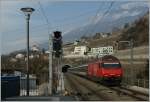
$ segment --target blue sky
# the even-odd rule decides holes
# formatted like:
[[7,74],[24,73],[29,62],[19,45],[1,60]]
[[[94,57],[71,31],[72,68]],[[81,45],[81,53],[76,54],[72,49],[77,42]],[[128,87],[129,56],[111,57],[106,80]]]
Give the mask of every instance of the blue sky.
[[[96,17],[93,23],[97,22],[102,17],[103,13],[107,10],[110,5],[112,1],[70,1],[64,1],[44,0],[1,0],[0,2],[1,8],[0,12],[1,28],[2,34],[1,38],[2,44],[2,53],[9,53],[9,52],[21,49],[25,49],[26,47],[26,37],[25,18],[24,14],[20,11],[20,8],[25,7],[33,7],[35,10],[31,16],[30,25],[30,43],[31,47],[34,44],[39,44],[47,41],[50,33],[51,33],[55,30],[60,30],[64,34],[76,28],[84,26],[90,24],[92,20],[95,15],[97,16]],[[132,9],[137,8],[141,6],[147,7],[148,3],[147,2],[125,1],[121,2],[118,1],[114,2],[112,7],[111,12],[108,17],[108,19],[102,19],[107,21],[111,20],[115,20],[121,18],[119,17],[136,15],[140,13],[139,11],[135,9],[132,13],[128,12]],[[46,19],[43,15],[42,10],[43,9],[45,14],[48,19],[49,24],[47,24]],[[96,14],[96,13],[99,8],[100,10],[96,15]],[[39,6],[42,5],[42,8]]]

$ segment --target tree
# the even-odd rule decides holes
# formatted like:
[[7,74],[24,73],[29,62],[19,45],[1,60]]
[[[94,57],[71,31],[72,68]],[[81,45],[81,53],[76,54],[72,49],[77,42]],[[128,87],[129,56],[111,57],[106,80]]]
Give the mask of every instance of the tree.
[[45,54],[45,48],[43,48],[42,51],[43,54]]
[[128,28],[129,27],[129,23],[125,23],[124,28]]
[[117,27],[113,27],[112,32],[118,32],[120,29]]

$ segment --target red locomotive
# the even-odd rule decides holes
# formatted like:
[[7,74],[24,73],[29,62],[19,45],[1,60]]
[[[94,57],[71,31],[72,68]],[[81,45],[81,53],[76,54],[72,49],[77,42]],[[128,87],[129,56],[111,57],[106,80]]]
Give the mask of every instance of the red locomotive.
[[88,64],[88,68],[87,73],[88,77],[94,79],[92,80],[98,81],[103,83],[107,82],[105,83],[112,84],[117,84],[117,85],[121,83],[123,73],[123,69],[122,68],[119,60],[115,57],[110,55],[107,55],[102,57],[101,56],[100,60],[94,63]]

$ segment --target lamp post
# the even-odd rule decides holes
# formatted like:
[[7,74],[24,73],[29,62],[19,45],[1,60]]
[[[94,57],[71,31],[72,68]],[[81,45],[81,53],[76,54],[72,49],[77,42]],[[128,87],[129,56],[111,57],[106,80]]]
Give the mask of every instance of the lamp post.
[[132,69],[131,70],[132,74],[131,72],[132,78],[131,82],[132,80],[131,84],[134,85],[135,75],[134,76],[135,72],[134,74],[133,63],[133,39],[128,40],[130,41],[118,41],[117,50],[119,46],[119,43],[128,43],[130,47],[130,64]]
[[[118,44],[119,45],[119,43],[128,43],[130,47],[130,63],[132,67],[132,64],[133,64],[133,39],[131,39],[130,41],[119,41]],[[119,47],[117,46],[117,47]],[[117,48],[117,49],[119,49]]]
[[29,95],[29,24],[30,16],[34,10],[33,8],[28,7],[26,8],[21,8],[20,10],[25,14],[26,18],[26,23],[27,37],[27,67],[26,65],[27,69],[26,68],[27,71],[27,85],[26,83],[27,87],[26,92],[28,97]]

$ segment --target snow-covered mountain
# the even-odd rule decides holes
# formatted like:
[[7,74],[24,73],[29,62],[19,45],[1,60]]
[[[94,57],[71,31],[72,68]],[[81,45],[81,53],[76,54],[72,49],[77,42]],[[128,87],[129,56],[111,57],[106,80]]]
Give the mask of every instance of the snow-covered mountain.
[[[101,21],[101,20],[96,23],[97,24],[92,24],[76,29],[73,30],[69,32],[63,36],[63,40],[64,42],[73,41],[79,39],[84,35],[86,36],[93,35],[97,32],[110,32],[114,29],[113,28],[117,27],[115,28],[120,28],[124,26],[124,24],[128,23],[132,23],[133,22],[137,19],[141,17],[147,12],[148,12],[148,8],[145,7],[136,9],[136,11],[142,11],[139,13],[133,12],[132,14],[132,11],[134,11],[134,9],[129,12],[129,13],[131,12],[131,15],[125,16],[120,17],[119,19],[113,20],[113,17],[112,20],[109,21],[105,20]],[[110,16],[111,18],[111,15]]]
[[[72,42],[76,40],[79,40],[83,35],[85,36],[89,36],[93,35],[97,32],[110,32],[115,28],[119,28],[123,27],[126,23],[130,23],[130,24],[136,20],[137,20],[142,17],[148,12],[149,8],[147,7],[142,7],[138,8],[134,8],[129,11],[123,11],[125,12],[119,11],[114,11],[109,14],[105,20],[100,20],[98,21],[94,24],[90,24],[83,27],[78,28],[74,29],[67,33],[63,35],[63,41],[64,43],[68,42]],[[48,49],[48,42],[46,42],[44,43],[39,45],[43,48]],[[114,12],[119,12],[118,15],[113,15],[116,13]],[[116,19],[113,18],[116,17]]]

